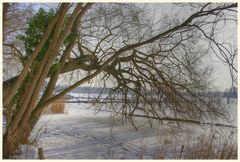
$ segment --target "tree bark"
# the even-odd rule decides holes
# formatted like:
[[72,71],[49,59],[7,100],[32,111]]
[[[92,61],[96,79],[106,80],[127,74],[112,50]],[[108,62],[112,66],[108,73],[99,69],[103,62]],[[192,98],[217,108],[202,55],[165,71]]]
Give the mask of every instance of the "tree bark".
[[[52,49],[54,48],[57,43],[57,40],[59,36],[60,31],[62,27],[65,15],[67,12],[70,5],[71,4],[63,4],[60,9],[60,15],[54,35],[54,37],[44,58],[41,63],[40,67],[35,75],[35,77],[28,88],[25,92],[21,97],[20,102],[16,110],[18,110],[17,111],[8,125],[5,135],[4,142],[5,145],[4,150],[4,156],[6,157],[12,155],[17,148],[18,144],[27,142],[29,136],[31,132],[28,122],[23,122],[25,123],[20,126],[19,124],[22,120],[23,115],[27,108],[29,102],[30,102],[37,99],[36,98],[32,98],[32,96],[36,87],[36,86],[40,86],[42,85],[37,85],[40,75],[42,72],[44,68],[45,63],[46,63],[48,58],[51,53]],[[16,87],[18,87],[18,85],[16,86],[19,80],[15,83],[14,87],[11,91]],[[21,81],[22,77],[20,77]],[[37,48],[39,47],[38,45]]]
[[[48,50],[44,57],[44,58],[41,62],[40,66],[37,72],[34,77],[33,81],[31,81],[31,83],[28,88],[22,96],[22,98],[20,101],[18,111],[13,119],[11,126],[12,131],[14,132],[18,126],[18,125],[22,118],[25,111],[26,111],[27,107],[30,102],[32,97],[33,97],[36,87],[38,87],[43,86],[38,84],[38,80],[39,80],[42,73],[44,71],[45,65],[48,61],[48,57],[49,57],[53,48],[55,47],[57,39],[59,35],[64,19],[64,17],[67,12],[68,8],[70,5],[68,4],[63,7],[60,15],[61,15],[58,21],[56,29],[54,35],[53,40],[52,40]],[[39,95],[35,96],[38,97],[38,96]]]
[[[69,56],[75,43],[77,37],[75,37],[75,38],[67,47],[63,55],[60,60],[60,68],[54,73],[50,79],[49,83],[41,99],[38,104],[32,112],[30,117],[29,122],[31,126],[31,129],[33,129],[40,116],[42,112],[44,107],[38,107],[39,104],[45,101],[50,98],[55,87],[57,80],[59,76],[59,75],[64,67],[65,64],[67,59]],[[79,27],[81,18],[83,17],[86,12],[93,4],[88,4],[84,6],[84,7],[81,11],[76,19],[76,23],[74,25],[72,30],[73,32],[77,32],[77,28]]]
[[78,4],[74,10],[67,24],[63,33],[59,38],[53,51],[47,61],[48,61],[45,65],[43,70],[36,85],[35,89],[28,106],[22,118],[22,124],[20,125],[23,125],[28,122],[29,116],[30,118],[31,113],[35,107],[37,103],[37,99],[39,95],[41,87],[43,86],[45,79],[46,78],[51,66],[57,55],[59,50],[68,34],[69,34],[73,24],[80,10],[81,10],[82,4]]
[[3,38],[3,42],[4,44],[5,36],[5,30],[7,18],[7,15],[9,7],[9,3],[5,3],[1,4],[3,5],[3,16],[2,14],[3,18],[3,23],[2,30],[3,28],[2,34]]
[[[15,82],[13,87],[10,89],[9,89],[8,93],[5,93],[3,101],[3,106],[5,106],[10,102],[12,98],[16,93],[18,89],[21,85],[28,72],[29,69],[35,59],[42,48],[46,42],[51,32],[53,27],[59,18],[60,14],[61,8],[60,9],[56,15],[48,25],[48,26],[45,33],[44,33],[43,37],[38,45],[33,52],[33,53],[29,59],[28,60],[20,74],[17,78]],[[62,5],[61,7],[63,7]]]
[[[44,58],[41,63],[40,67],[32,82],[25,94],[22,95],[22,101],[19,105],[19,111],[17,112],[15,117],[13,117],[13,121],[9,124],[4,140],[5,146],[15,146],[13,147],[6,147],[4,154],[7,156],[11,154],[15,150],[18,143],[14,142],[16,137],[19,139],[20,143],[29,143],[28,138],[38,119],[37,117],[33,125],[29,120],[30,116],[35,107],[37,103],[37,98],[49,71],[51,67],[52,63],[55,59],[61,46],[62,46],[63,42],[68,35],[75,21],[77,21],[79,26],[80,19],[92,4],[87,4],[82,10],[82,4],[77,4],[70,18],[67,23],[63,32],[61,36],[58,36],[63,24],[64,16],[67,12],[69,5],[65,6],[65,11],[62,11],[54,34],[54,39],[52,40],[48,50]],[[46,92],[45,97],[48,98],[50,97],[57,81],[59,75],[74,45],[74,41],[68,45],[68,46],[61,59],[60,64],[60,68],[51,78],[51,80]],[[11,131],[16,133],[15,137],[11,135]],[[38,112],[41,114],[41,111]]]

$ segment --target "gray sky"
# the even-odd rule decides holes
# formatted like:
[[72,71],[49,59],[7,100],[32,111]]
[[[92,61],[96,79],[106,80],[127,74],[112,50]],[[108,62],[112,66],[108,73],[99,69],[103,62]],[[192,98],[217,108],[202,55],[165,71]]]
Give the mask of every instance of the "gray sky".
[[[170,19],[173,18],[179,17],[180,19],[189,16],[189,13],[193,13],[194,9],[191,9],[191,7],[175,7],[177,6],[170,3],[140,3],[139,6],[144,8],[145,7],[148,9],[150,9],[148,13],[151,18],[152,16],[152,20],[156,22],[160,19],[162,19],[165,15],[166,14],[168,15]],[[214,69],[214,71],[212,77],[213,82],[213,86],[220,90],[224,90],[228,88],[232,85],[232,82],[230,74],[228,65],[223,63],[217,58],[215,54],[211,53],[208,58],[207,56],[205,59],[205,63],[211,65]],[[227,40],[228,42],[235,43],[236,46],[237,38],[236,36],[237,34],[236,24],[232,23],[231,24],[227,23],[229,24],[225,24],[224,29],[223,27],[221,31],[217,36],[217,37],[220,41],[224,41]],[[54,4],[45,4],[44,7],[47,7],[54,6]]]
[[[206,57],[205,60],[206,64],[213,66],[214,70],[212,77],[213,82],[213,86],[220,90],[223,90],[227,89],[232,86],[232,81],[228,65],[223,63],[222,61],[218,59],[214,53],[210,53],[209,57]],[[148,3],[148,7],[150,8],[150,15],[156,15],[154,16],[153,16],[155,21],[158,21],[159,18],[160,20],[162,16],[165,12],[166,13],[172,17],[176,16],[181,17],[187,17],[190,15],[187,13],[192,13],[192,9],[187,7],[181,8],[183,7],[175,7],[177,6],[170,3],[169,3],[161,5],[158,4],[156,5]],[[219,32],[216,37],[221,43],[221,41],[225,42],[229,42],[237,47],[237,26],[235,22],[230,22],[232,23],[226,23],[224,27],[219,25]]]
[[[172,4],[160,3],[162,4],[156,3],[146,3],[144,4],[142,3],[137,5],[150,9],[148,13],[151,18],[152,16],[152,21],[155,22],[153,21],[157,22],[160,18],[161,20],[165,15],[166,14],[168,15],[170,19],[174,19],[177,17],[182,18],[187,17],[189,12],[193,12],[190,8],[186,7],[177,7]],[[220,90],[224,90],[228,88],[232,85],[231,77],[230,76],[229,69],[227,65],[222,63],[215,55],[216,54],[210,54],[210,56],[206,58],[205,59],[206,64],[209,64],[215,68],[214,72],[212,76],[213,83],[216,88]],[[221,33],[218,34],[219,41],[220,40],[226,40],[229,42],[237,44],[237,38],[236,34],[237,30],[236,28],[236,24],[232,23],[233,24],[226,24]],[[39,3],[35,3],[34,8],[37,10],[40,6],[46,8],[57,5],[53,3],[49,4]]]

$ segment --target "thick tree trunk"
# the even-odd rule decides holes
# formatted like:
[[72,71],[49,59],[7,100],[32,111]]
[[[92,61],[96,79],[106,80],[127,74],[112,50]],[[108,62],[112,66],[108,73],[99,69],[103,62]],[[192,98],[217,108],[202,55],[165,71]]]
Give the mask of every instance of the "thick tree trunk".
[[[63,18],[67,10],[63,11],[61,14],[61,20],[57,22],[57,27],[55,31],[55,41],[52,42],[44,58],[41,62],[41,65],[38,70],[35,74],[30,84],[23,95],[22,94],[20,102],[18,105],[17,112],[14,116],[4,136],[4,158],[9,158],[10,156],[15,154],[15,151],[19,145],[24,143],[27,144],[29,143],[28,139],[32,131],[40,116],[43,109],[40,109],[34,116],[34,120],[30,120],[31,114],[37,104],[40,90],[43,85],[53,61],[54,61],[60,47],[70,31],[72,26],[80,12],[83,4],[78,4],[74,10],[67,24],[63,33],[59,37],[59,33],[63,23]],[[70,53],[73,47],[74,43],[71,43],[67,49],[61,61],[61,69],[57,73],[52,79],[49,91],[48,90],[46,95],[47,99],[51,94],[54,88],[57,81],[58,76],[64,65],[66,60]],[[66,9],[68,9],[69,5],[65,5]],[[14,135],[11,134],[14,133]],[[79,16],[80,17],[83,15]]]
[[[76,36],[74,40],[74,41],[69,44],[66,49],[62,57],[61,58],[60,63],[60,67],[51,77],[48,85],[39,103],[43,102],[50,98],[54,89],[59,76],[59,75],[63,69],[65,65],[66,61],[70,54],[76,40]],[[32,127],[33,128],[38,120],[44,107],[39,106],[39,104],[38,104],[34,110],[32,111],[30,119]],[[73,32],[77,32],[77,28],[79,27],[80,23],[82,17],[86,12],[93,4],[88,4],[84,6],[79,14],[76,19],[76,23],[74,24],[73,29],[72,27]]]
[[[19,123],[23,118],[23,116],[29,106],[30,105],[34,107],[33,103],[35,102],[38,96],[38,93],[43,84],[42,79],[46,79],[45,78],[41,78],[42,72],[46,71],[45,70],[45,64],[49,63],[48,62],[48,59],[52,52],[51,53],[52,50],[55,46],[57,42],[61,28],[63,24],[65,14],[66,14],[69,7],[69,4],[66,4],[62,9],[62,11],[60,15],[64,17],[60,17],[57,23],[56,29],[54,33],[53,39],[45,55],[43,60],[41,62],[40,66],[37,71],[27,90],[25,93],[21,103],[18,106],[18,111],[13,119],[13,123],[12,127],[13,131],[18,127]],[[41,80],[41,83],[39,83],[39,80]]]
[[[23,123],[28,122],[28,120],[32,112],[37,104],[37,100],[41,89],[43,85],[51,66],[55,59],[59,50],[63,43],[63,42],[69,33],[75,20],[81,9],[82,5],[83,4],[78,4],[74,10],[68,22],[62,35],[60,36],[59,37],[55,45],[54,46],[54,50],[52,51],[51,52],[45,65],[43,70],[40,75],[34,90],[30,101],[28,105],[26,110],[23,115],[22,120]],[[54,85],[55,87],[55,84]]]
[[3,26],[2,27],[3,31],[2,29],[3,43],[5,39],[5,33],[4,35],[5,31],[7,18],[7,15],[9,7],[9,3],[5,3],[1,4],[3,5]]
[[3,158],[5,159],[9,159],[12,155],[16,154],[17,146],[19,146],[12,141],[16,141],[15,138],[15,136],[9,133],[6,133],[3,137]]
[[40,51],[44,45],[48,38],[51,32],[54,25],[57,21],[59,18],[61,10],[63,6],[63,4],[60,9],[57,13],[55,17],[53,19],[49,24],[45,33],[44,34],[42,39],[38,45],[35,49],[33,53],[25,65],[19,76],[17,78],[15,83],[11,88],[8,93],[4,93],[7,95],[4,95],[3,105],[6,106],[11,100],[13,96],[14,96],[18,89],[21,85],[28,72],[29,69],[32,64]]
[[31,133],[30,125],[27,122],[24,127],[19,127],[17,130],[13,131],[15,132],[11,131],[11,124],[6,132],[3,137],[3,158],[6,159],[11,158],[11,156],[17,155],[19,152],[19,148],[20,144],[29,144],[29,137]]
[[[37,97],[38,95],[34,97],[31,96],[37,93],[35,91],[37,86],[38,88],[38,92],[43,83],[41,85],[37,84],[40,77],[45,64],[49,55],[57,43],[58,37],[63,24],[64,17],[67,12],[70,5],[71,4],[64,4],[64,5],[61,9],[61,16],[58,21],[56,30],[54,34],[55,34],[55,41],[52,41],[51,45],[50,45],[49,49],[44,58],[41,62],[41,66],[35,74],[34,76],[35,76],[31,82],[32,83],[27,86],[28,87],[25,92],[21,97],[20,102],[17,108],[16,109],[17,111],[12,118],[12,121],[9,122],[8,128],[4,136],[3,142],[4,144],[4,157],[8,159],[11,155],[15,154],[18,146],[23,143],[29,143],[28,138],[31,132],[31,130],[28,123],[28,118],[24,119],[22,118],[24,114],[28,107],[28,103],[36,103],[37,101]],[[12,95],[11,91],[17,87],[19,87],[20,86],[16,86],[16,82],[13,88],[8,95]],[[18,80],[17,83],[19,83]],[[46,78],[41,78],[44,79]]]

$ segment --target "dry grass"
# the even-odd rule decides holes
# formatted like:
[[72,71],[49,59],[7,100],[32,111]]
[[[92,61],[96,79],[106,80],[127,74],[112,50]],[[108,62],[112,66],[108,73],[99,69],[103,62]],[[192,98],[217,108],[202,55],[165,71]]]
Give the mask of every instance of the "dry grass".
[[65,104],[64,102],[56,102],[52,104],[51,105],[51,109],[53,114],[64,114]]
[[66,113],[65,110],[65,98],[62,98],[58,100],[53,103],[49,106],[47,107],[43,110],[43,114],[62,114]]
[[[189,142],[183,145],[167,144],[164,143],[160,145],[159,146],[154,153],[152,158],[155,159],[237,159],[237,150],[238,152],[236,139],[233,138],[233,134],[231,134],[227,136],[223,136],[219,137],[219,134],[214,133],[210,133],[210,134],[200,136],[196,141],[195,143]],[[139,157],[140,159],[144,159],[144,152],[140,152],[140,156]],[[143,151],[147,151],[146,149]]]
[[211,134],[211,136],[207,137],[203,137],[199,139],[199,141],[195,144],[191,146],[186,146],[186,148],[184,152],[185,156],[184,158],[187,159],[237,159],[237,142],[233,140],[232,136],[230,135],[227,137],[222,137],[220,140],[218,137],[217,139],[215,134]]

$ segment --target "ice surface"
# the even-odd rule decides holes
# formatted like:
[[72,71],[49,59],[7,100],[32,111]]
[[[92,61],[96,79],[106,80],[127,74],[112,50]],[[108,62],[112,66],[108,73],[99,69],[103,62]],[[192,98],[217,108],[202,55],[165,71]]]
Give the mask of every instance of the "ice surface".
[[[139,127],[137,131],[127,122],[123,122],[122,117],[118,116],[113,118],[111,112],[100,112],[97,114],[93,113],[96,112],[90,104],[84,103],[79,104],[77,103],[67,103],[65,106],[67,110],[67,114],[47,115],[43,115],[36,127],[33,134],[34,137],[39,130],[41,130],[39,135],[38,146],[43,148],[44,152],[44,156],[48,159],[137,159],[142,158],[149,159],[153,159],[156,151],[163,149],[169,153],[172,150],[179,150],[181,145],[186,143],[186,141],[190,141],[193,143],[199,135],[207,132],[214,131],[220,132],[221,135],[226,134],[226,137],[230,132],[234,132],[235,136],[237,130],[232,128],[223,128],[217,127],[213,129],[209,126],[204,125],[200,126],[188,124],[181,127],[171,123],[162,124],[156,121],[153,121],[153,128],[150,128],[146,121],[147,120],[136,119]],[[234,120],[229,124],[237,124],[236,116],[234,116]],[[168,158],[174,158],[170,154]],[[236,111],[232,113],[236,115]]]

